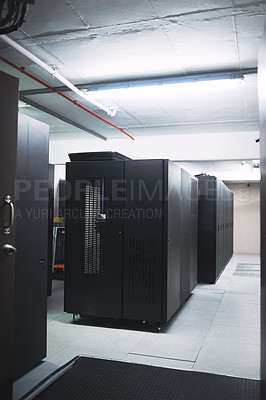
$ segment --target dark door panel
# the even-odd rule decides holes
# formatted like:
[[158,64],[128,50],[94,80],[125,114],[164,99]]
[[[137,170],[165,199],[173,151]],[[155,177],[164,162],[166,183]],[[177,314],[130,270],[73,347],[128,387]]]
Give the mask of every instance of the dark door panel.
[[15,254],[12,255],[12,247],[6,246],[15,246],[15,228],[11,224],[11,218],[13,210],[12,206],[14,202],[15,196],[16,161],[17,141],[17,118],[18,96],[18,80],[1,72],[0,73],[0,112],[1,130],[0,161],[0,261],[0,313],[2,322],[0,332],[0,398],[8,400],[12,399],[13,357],[14,311],[14,276]]
[[164,244],[163,227],[164,203],[163,160],[138,160],[137,162],[133,161],[125,161],[126,197],[124,209],[124,266],[123,301],[123,318],[146,320],[157,322],[162,320],[162,297],[163,275],[163,252]]
[[123,201],[122,196],[124,172],[124,163],[117,161],[103,162],[74,162],[67,164],[68,197],[66,205],[66,269],[65,292],[65,311],[82,314],[88,316],[95,316],[121,318],[122,314],[121,300],[122,294],[123,226],[121,215]]
[[49,126],[20,113],[18,127],[17,174],[16,207],[17,207],[16,234],[17,254],[15,268],[15,378],[17,378],[39,363],[46,355],[46,312],[47,290],[48,214],[48,167],[49,145]]

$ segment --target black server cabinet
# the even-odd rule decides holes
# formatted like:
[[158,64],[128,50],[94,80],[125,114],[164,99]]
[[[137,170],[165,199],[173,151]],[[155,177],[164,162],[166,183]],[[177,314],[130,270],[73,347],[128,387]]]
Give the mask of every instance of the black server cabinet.
[[182,198],[181,215],[181,251],[180,255],[181,259],[181,303],[183,303],[197,284],[197,244],[198,214],[198,185],[197,178],[193,177],[186,171],[182,168],[181,173],[181,194]]
[[49,180],[48,203],[48,208],[49,212],[48,219],[48,251],[47,274],[47,296],[51,296],[52,294],[52,272],[53,264],[52,266],[53,260],[53,231],[54,209],[54,165],[50,164],[49,165]]
[[201,176],[197,176],[199,185],[198,232],[198,282],[215,283],[218,278],[231,258],[233,253],[233,193],[217,178],[213,176]]
[[124,163],[117,161],[93,162],[72,162],[67,164],[67,178],[71,192],[68,196],[66,216],[65,305],[65,311],[92,316],[122,318],[121,300],[122,296],[123,239],[123,220],[120,216],[123,206],[123,200],[114,192],[115,186],[124,181]]
[[66,180],[60,179],[59,182],[59,202],[58,217],[61,218],[65,218],[66,197],[67,185]]
[[15,379],[22,375],[39,363],[46,355],[46,310],[47,288],[48,228],[48,165],[49,131],[48,126],[20,113],[18,128],[17,171],[16,206],[16,245],[17,249],[15,265]]
[[180,306],[180,208],[181,170],[177,165],[167,160],[132,160],[125,162],[125,180],[126,184],[124,210],[124,243],[123,296],[123,318],[159,322],[167,322]]
[[[181,303],[180,285],[181,221],[183,203],[181,193],[181,169],[175,163],[168,160],[122,160],[117,156],[118,160],[92,161],[73,161],[67,164],[67,178],[70,190],[68,197],[66,211],[66,268],[65,291],[65,311],[86,316],[95,316],[152,321],[153,322],[167,322],[176,311]],[[195,278],[197,269],[195,261],[192,281],[188,273],[187,293],[196,282]],[[193,270],[192,262],[187,268]],[[81,156],[77,155],[75,159],[79,160]]]

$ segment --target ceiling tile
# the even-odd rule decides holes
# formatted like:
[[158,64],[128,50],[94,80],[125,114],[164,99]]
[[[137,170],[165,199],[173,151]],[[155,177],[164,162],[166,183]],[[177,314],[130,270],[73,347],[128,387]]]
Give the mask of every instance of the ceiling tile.
[[184,70],[179,57],[174,50],[172,44],[170,43],[163,27],[159,27],[156,31],[149,31],[149,30],[133,33],[129,33],[121,38],[118,36],[105,37],[103,40],[110,53],[115,55],[116,59],[120,61],[124,69],[124,73],[128,73],[130,75],[147,75],[177,73],[183,73]]
[[34,5],[29,6],[29,16],[27,20],[23,25],[21,29],[25,32],[30,36],[38,36],[43,35],[49,33],[61,32],[73,30],[86,28],[87,26],[83,19],[76,13],[70,5],[68,1],[62,0],[44,0],[36,0]]
[[236,89],[222,90],[213,90],[210,88],[203,91],[192,90],[188,93],[183,92],[179,94],[170,94],[164,97],[160,96],[160,103],[162,107],[166,108],[167,112],[176,123],[206,122],[211,123],[221,121],[246,120],[245,105],[242,93],[242,87]]
[[205,71],[219,69],[234,68],[238,68],[238,55],[236,50],[235,37],[233,22],[231,17],[211,18],[208,21],[202,14],[202,20],[195,20],[194,15],[176,25],[167,27],[167,35],[173,47],[180,58],[187,72],[196,71]]
[[232,0],[233,5],[237,6],[248,7],[251,5],[257,5],[261,7],[263,4],[264,2],[265,4],[264,0]]
[[253,67],[251,66],[257,65],[258,53],[262,36],[263,34],[265,22],[265,15],[248,14],[248,15],[243,14],[235,17],[235,21],[238,47],[239,51],[240,65],[243,68]]
[[210,0],[189,0],[191,1],[184,0],[178,1],[166,0],[160,1],[162,0],[151,0],[154,7],[158,16],[162,17],[172,15],[179,15],[194,12],[199,13],[203,11],[227,7],[233,6],[231,0],[216,0],[215,2]]
[[164,111],[161,107],[159,103],[152,98],[144,95],[140,98],[124,99],[119,102],[120,106],[133,116],[143,125],[160,125],[164,124],[167,125],[173,123],[173,120]]
[[110,26],[116,24],[124,24],[132,22],[141,21],[154,18],[155,16],[153,8],[149,0],[136,0],[132,1],[124,0],[117,0],[113,1],[107,0],[70,0],[69,2],[73,8],[86,22],[91,27]]
[[68,66],[68,71],[65,71],[68,78],[74,78],[74,72],[84,80],[90,81],[97,80],[104,80],[113,78],[134,77],[146,75],[147,76],[165,73],[183,73],[184,71],[179,58],[173,50],[162,30],[155,32],[149,32],[129,33],[123,36],[117,35],[96,38],[92,40],[80,39],[72,40],[62,43],[58,42],[46,43],[44,48],[52,55],[61,60],[62,64],[62,71],[65,70],[64,65]]

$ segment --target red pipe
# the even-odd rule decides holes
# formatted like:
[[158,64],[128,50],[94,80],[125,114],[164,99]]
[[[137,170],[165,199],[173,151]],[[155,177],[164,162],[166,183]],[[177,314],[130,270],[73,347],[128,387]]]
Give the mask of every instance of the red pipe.
[[76,100],[73,99],[65,94],[60,92],[56,92],[54,87],[51,86],[45,82],[36,77],[30,73],[26,71],[24,67],[20,67],[8,60],[1,56],[0,55],[0,59],[7,64],[24,74],[37,82],[42,85],[69,101],[78,107],[104,122],[123,133],[133,140],[135,139],[129,134],[122,129],[102,117],[91,111]]

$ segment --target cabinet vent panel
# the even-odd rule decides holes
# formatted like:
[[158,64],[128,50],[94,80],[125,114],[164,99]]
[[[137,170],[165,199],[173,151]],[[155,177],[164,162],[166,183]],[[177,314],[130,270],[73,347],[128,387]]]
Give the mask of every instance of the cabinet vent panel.
[[154,305],[155,299],[155,250],[156,248],[155,237],[150,237],[143,240],[136,239],[132,236],[128,238],[128,294],[128,303],[133,304],[145,304]]
[[97,275],[102,273],[102,264],[101,255],[102,251],[101,246],[101,233],[96,230],[96,217],[100,214],[101,210],[101,187],[86,185],[85,192],[85,234],[84,257],[84,273],[87,275]]

